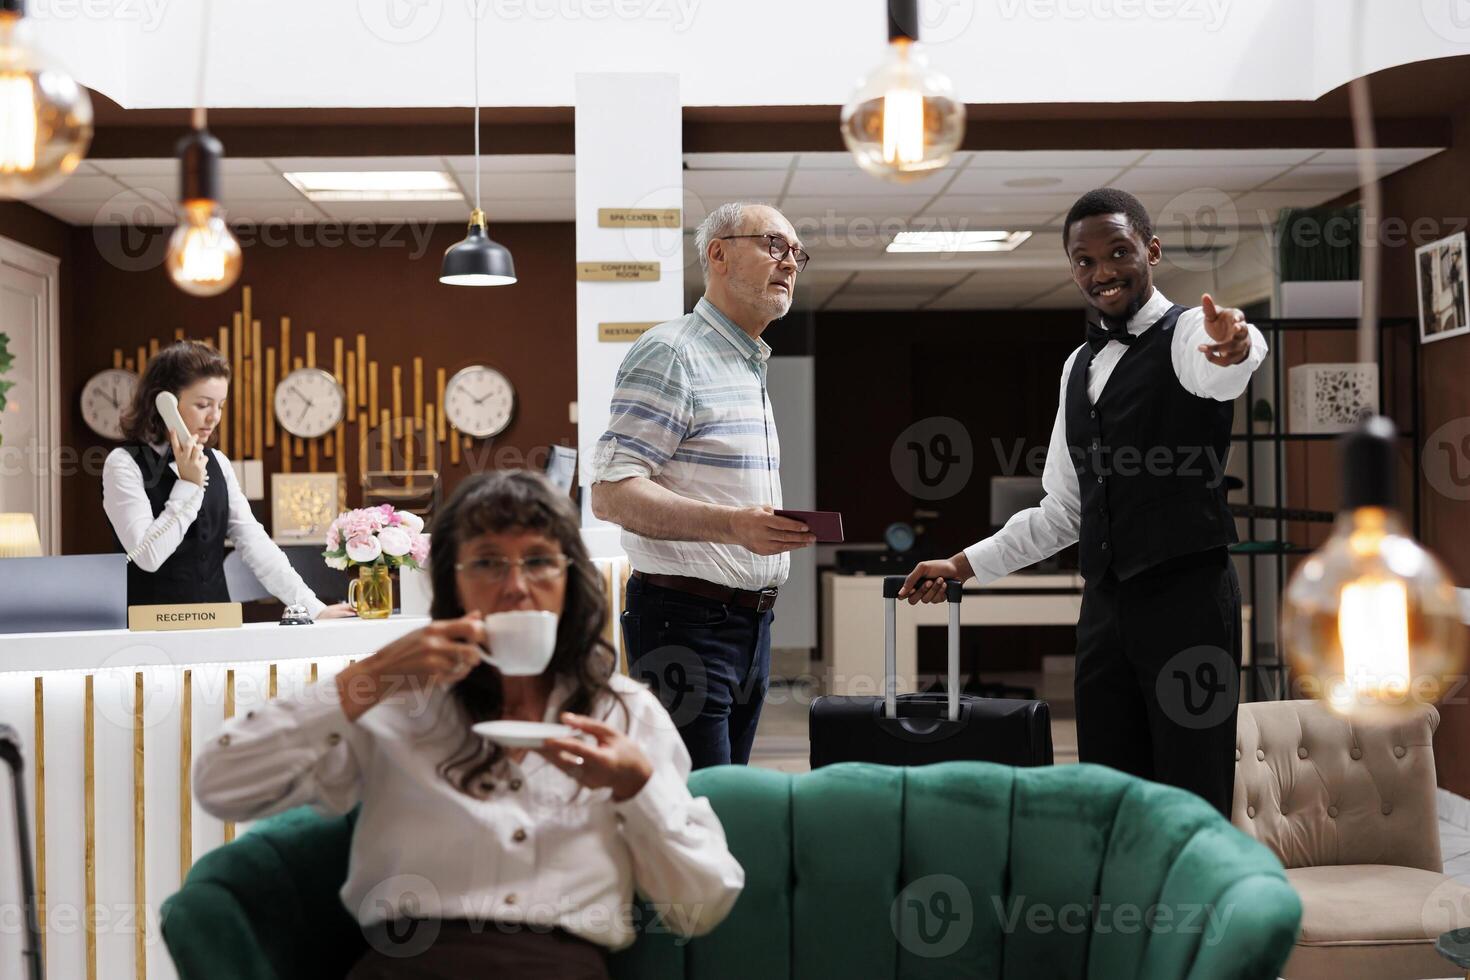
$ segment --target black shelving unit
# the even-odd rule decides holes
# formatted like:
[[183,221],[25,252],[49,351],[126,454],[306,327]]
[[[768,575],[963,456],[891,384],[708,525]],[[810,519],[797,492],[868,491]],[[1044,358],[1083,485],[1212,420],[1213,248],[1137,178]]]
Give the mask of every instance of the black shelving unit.
[[[1308,553],[1313,549],[1286,541],[1285,526],[1289,519],[1279,513],[1284,503],[1284,450],[1289,442],[1336,441],[1338,434],[1305,434],[1282,432],[1289,410],[1284,401],[1285,370],[1280,341],[1283,333],[1299,331],[1330,332],[1356,332],[1357,320],[1315,319],[1252,319],[1253,324],[1268,338],[1272,361],[1270,383],[1274,413],[1270,432],[1234,432],[1232,440],[1247,446],[1246,504],[1258,507],[1255,444],[1266,443],[1273,447],[1271,465],[1276,517],[1247,516],[1247,539],[1231,551],[1250,564],[1248,596],[1252,611],[1249,644],[1251,664],[1243,667],[1242,686],[1250,700],[1279,699],[1287,693],[1286,665],[1276,642],[1264,649],[1260,639],[1261,601],[1266,598],[1271,604],[1273,622],[1279,624],[1281,598],[1286,582],[1287,557]],[[1414,476],[1412,480],[1411,529],[1416,536],[1420,529],[1420,442],[1419,363],[1417,345],[1410,344],[1409,374],[1411,417],[1398,435],[1408,441]],[[1377,357],[1379,402],[1378,411],[1385,414],[1390,381],[1386,353],[1392,331],[1418,329],[1413,317],[1381,318]],[[1276,588],[1272,596],[1262,596],[1257,571],[1262,560],[1274,563]],[[1253,416],[1258,380],[1253,376],[1245,392],[1247,426],[1254,426]],[[1260,547],[1259,530],[1263,527],[1274,528],[1273,546]]]

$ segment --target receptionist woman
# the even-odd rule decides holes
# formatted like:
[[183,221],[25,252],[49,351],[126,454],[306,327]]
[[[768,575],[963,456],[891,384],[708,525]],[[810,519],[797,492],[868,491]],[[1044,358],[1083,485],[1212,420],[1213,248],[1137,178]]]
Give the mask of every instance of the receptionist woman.
[[[225,454],[208,446],[215,439],[229,391],[230,369],[227,360],[208,345],[181,340],[152,357],[132,401],[121,417],[125,443],[108,454],[103,470],[103,504],[118,549],[128,554],[128,605],[229,602],[224,570],[225,540],[227,536],[263,586],[284,603],[304,605],[313,619],[351,616],[346,604],[328,606],[317,598],[255,518]],[[175,393],[181,417],[194,437],[191,445],[182,445],[179,436],[167,426],[154,404],[162,390]]]

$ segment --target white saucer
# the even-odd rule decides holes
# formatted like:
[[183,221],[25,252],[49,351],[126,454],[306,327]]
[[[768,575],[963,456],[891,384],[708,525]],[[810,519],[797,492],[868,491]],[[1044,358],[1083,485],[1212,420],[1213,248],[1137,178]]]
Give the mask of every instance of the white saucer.
[[540,748],[548,739],[573,737],[578,731],[569,725],[513,720],[494,720],[476,723],[471,729],[477,734],[507,748]]

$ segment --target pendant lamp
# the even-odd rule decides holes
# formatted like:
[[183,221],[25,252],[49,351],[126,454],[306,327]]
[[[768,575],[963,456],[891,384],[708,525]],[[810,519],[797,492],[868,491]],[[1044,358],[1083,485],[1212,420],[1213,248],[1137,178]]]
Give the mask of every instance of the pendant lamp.
[[28,199],[56,187],[75,171],[85,154],[92,136],[93,111],[87,92],[71,76],[59,69],[33,46],[25,16],[24,0],[0,0],[0,198]]
[[471,214],[466,238],[447,249],[443,256],[439,281],[444,284],[470,286],[497,286],[514,284],[517,280],[511,253],[502,245],[489,238],[486,228],[486,217],[480,205],[480,110],[478,76],[478,50],[479,14],[477,9],[474,13],[474,89],[475,206]]
[[915,48],[919,38],[918,0],[888,0],[889,52],[884,62],[863,81],[841,112],[841,133],[858,166],[872,175],[898,182],[906,182],[941,169],[948,163],[964,137],[965,119],[964,105],[955,98],[948,77],[930,68],[924,56]]

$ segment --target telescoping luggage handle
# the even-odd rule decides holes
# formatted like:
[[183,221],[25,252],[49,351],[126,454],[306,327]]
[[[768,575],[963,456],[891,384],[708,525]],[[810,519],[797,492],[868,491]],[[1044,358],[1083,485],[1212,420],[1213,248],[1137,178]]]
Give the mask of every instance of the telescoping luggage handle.
[[[885,717],[897,719],[896,681],[896,605],[900,589],[906,580],[906,576],[885,576],[883,582],[883,594],[885,602],[885,693],[884,697]],[[960,627],[959,606],[962,595],[962,582],[955,579],[947,579],[945,593],[949,611],[948,648],[947,718],[955,722],[959,717],[959,645]]]

